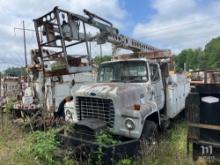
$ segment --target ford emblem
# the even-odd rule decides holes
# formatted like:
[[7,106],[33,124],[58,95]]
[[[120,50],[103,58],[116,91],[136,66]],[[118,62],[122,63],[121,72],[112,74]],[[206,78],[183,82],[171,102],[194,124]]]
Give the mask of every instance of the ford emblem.
[[92,92],[89,94],[92,96],[96,96],[96,93]]

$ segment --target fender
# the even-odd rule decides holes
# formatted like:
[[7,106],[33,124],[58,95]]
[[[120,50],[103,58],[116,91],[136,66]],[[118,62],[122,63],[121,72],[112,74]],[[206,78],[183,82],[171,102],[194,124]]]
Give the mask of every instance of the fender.
[[[161,123],[160,119],[160,115],[159,111],[154,111],[154,112],[150,114],[145,116],[144,121],[144,122],[148,119],[154,114],[158,117],[155,119],[159,120],[156,122],[160,127]],[[155,121],[154,119],[153,121]]]
[[[161,123],[160,118],[160,113],[157,106],[154,102],[150,102],[152,103],[148,104],[148,107],[149,105],[151,109],[150,113],[145,113],[141,114],[143,115],[143,122],[142,120],[143,124],[147,119],[153,120],[151,121],[156,121],[156,122],[160,127]],[[150,111],[146,111],[144,112],[148,112]]]

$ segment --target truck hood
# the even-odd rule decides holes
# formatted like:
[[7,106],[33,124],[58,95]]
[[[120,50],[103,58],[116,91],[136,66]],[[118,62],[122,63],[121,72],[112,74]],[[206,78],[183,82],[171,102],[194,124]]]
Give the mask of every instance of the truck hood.
[[119,102],[119,100],[122,105],[126,105],[128,106],[135,103],[141,103],[141,99],[145,97],[147,93],[146,85],[144,85],[141,83],[137,84],[133,83],[96,83],[94,84],[84,85],[80,87],[80,89],[76,91],[75,96],[95,97],[102,98],[111,99],[115,101]]

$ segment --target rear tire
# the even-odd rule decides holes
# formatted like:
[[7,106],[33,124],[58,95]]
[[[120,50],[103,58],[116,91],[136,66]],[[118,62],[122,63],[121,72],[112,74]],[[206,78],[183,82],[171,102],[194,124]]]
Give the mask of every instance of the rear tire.
[[152,121],[148,120],[146,120],[144,126],[141,137],[143,139],[141,140],[146,140],[150,142],[151,143],[155,142],[156,140],[157,142],[158,132],[158,127],[156,123]]

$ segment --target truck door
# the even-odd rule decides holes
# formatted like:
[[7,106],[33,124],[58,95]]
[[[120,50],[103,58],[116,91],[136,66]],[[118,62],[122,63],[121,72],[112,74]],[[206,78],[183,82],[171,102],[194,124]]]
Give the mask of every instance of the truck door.
[[162,81],[161,73],[159,65],[155,63],[151,63],[149,64],[150,70],[150,75],[151,83],[153,87],[153,92],[154,90],[153,94],[156,102],[159,109],[159,110],[163,108],[164,107],[165,99],[164,89]]

